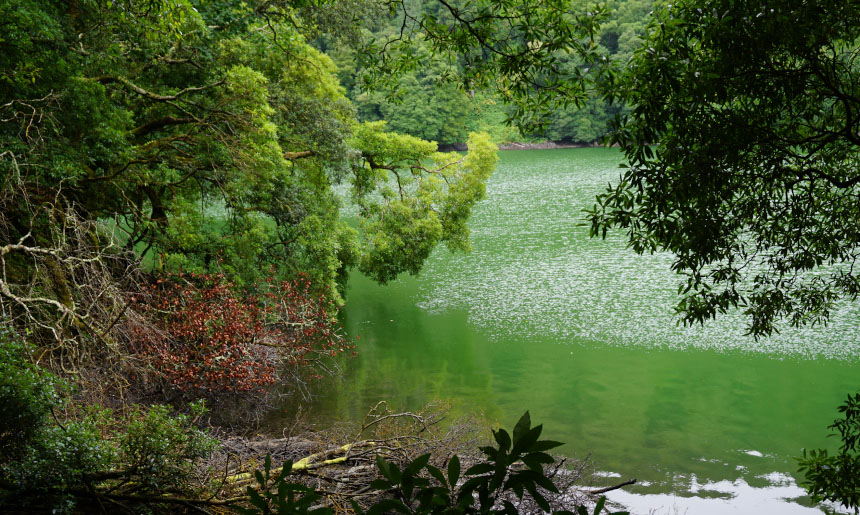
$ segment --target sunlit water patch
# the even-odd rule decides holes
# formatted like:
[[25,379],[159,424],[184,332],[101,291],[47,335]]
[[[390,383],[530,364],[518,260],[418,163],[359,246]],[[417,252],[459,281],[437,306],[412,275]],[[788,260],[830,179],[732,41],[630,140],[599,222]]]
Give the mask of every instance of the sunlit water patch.
[[640,256],[627,249],[622,231],[609,234],[606,240],[589,238],[583,210],[593,205],[595,196],[618,178],[621,153],[605,149],[576,149],[558,151],[508,152],[488,185],[487,200],[476,207],[471,224],[474,249],[470,254],[435,253],[422,273],[419,306],[433,312],[462,308],[468,312],[470,321],[501,338],[551,333],[561,341],[585,339],[610,344],[767,353],[774,356],[819,357],[853,360],[860,356],[856,322],[860,313],[856,304],[844,303],[834,311],[829,327],[783,327],[778,335],[757,340],[744,335],[747,322],[741,312],[730,313],[702,326],[682,327],[673,315],[681,278],[670,270],[673,256],[663,253]]

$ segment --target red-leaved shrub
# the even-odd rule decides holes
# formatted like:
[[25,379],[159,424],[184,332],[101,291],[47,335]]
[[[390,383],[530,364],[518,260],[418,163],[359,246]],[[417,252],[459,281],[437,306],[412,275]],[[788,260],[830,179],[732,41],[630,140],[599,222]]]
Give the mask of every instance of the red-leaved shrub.
[[150,362],[157,373],[182,391],[199,390],[210,392],[238,392],[256,390],[275,383],[278,379],[278,373],[289,367],[293,370],[305,368],[305,376],[316,375],[311,364],[321,355],[334,357],[348,349],[328,309],[325,292],[315,291],[307,279],[280,282],[272,281],[256,286],[255,291],[237,293],[222,275],[172,274],[151,283],[148,293],[135,299],[139,309],[158,329],[158,335],[149,334],[138,339],[137,354]]

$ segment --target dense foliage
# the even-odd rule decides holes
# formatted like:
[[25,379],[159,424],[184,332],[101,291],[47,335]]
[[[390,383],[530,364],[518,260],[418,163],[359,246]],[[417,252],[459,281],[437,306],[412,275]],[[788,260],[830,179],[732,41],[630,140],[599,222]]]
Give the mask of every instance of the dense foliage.
[[[469,130],[486,130],[501,142],[549,139],[562,142],[593,143],[608,133],[610,120],[625,107],[589,94],[586,79],[590,67],[606,68],[609,63],[624,64],[630,57],[646,27],[652,0],[618,0],[599,5],[570,5],[566,3],[523,3],[486,2],[473,5],[459,2],[405,2],[393,4],[392,13],[373,28],[371,45],[361,55],[325,40],[318,42],[338,63],[340,77],[362,120],[387,120],[394,130],[446,144],[463,143]],[[383,61],[370,63],[361,57],[371,50],[382,50]],[[516,46],[531,40],[545,41],[543,47],[531,49]],[[375,80],[391,87],[367,91],[362,87]],[[526,134],[504,123],[513,120],[528,130]],[[522,66],[528,73],[515,73]]]
[[209,392],[237,392],[260,390],[285,378],[287,369],[307,369],[307,375],[312,372],[308,362],[321,356],[332,357],[351,348],[337,331],[337,325],[327,308],[327,293],[313,290],[308,279],[277,282],[271,279],[258,284],[253,292],[237,293],[222,275],[177,274],[156,280],[136,303],[140,312],[152,320],[155,327],[136,327],[133,332],[134,354],[151,366],[159,377],[184,392],[192,391],[199,395]]
[[56,378],[50,374],[41,374],[37,367],[30,362],[26,345],[7,327],[0,326],[0,455],[9,460],[20,458],[24,453],[26,448],[48,422],[50,411],[59,401]]
[[65,410],[75,410],[64,399],[63,393],[71,385],[33,365],[27,355],[34,348],[4,329],[0,335],[0,471],[0,510],[64,511],[73,509],[79,503],[93,503],[101,496],[123,498],[132,492],[145,502],[146,496],[166,493],[193,494],[198,487],[194,483],[196,461],[210,454],[216,445],[214,440],[194,427],[194,419],[206,410],[201,404],[191,404],[191,415],[172,414],[166,406],[133,407],[123,414],[116,415],[97,406],[89,406],[78,410],[78,414],[62,415]]
[[[123,375],[131,363],[187,392],[248,391],[274,384],[281,363],[306,364],[311,352],[343,352],[332,321],[351,268],[384,283],[405,272],[416,274],[435,247],[469,250],[467,219],[497,161],[492,138],[472,131],[487,128],[497,140],[517,137],[500,126],[504,119],[555,141],[594,142],[617,115],[612,141],[623,147],[629,166],[589,214],[594,236],[620,226],[638,253],[665,250],[677,256],[673,267],[686,278],[678,311],[691,324],[740,306],[749,317],[750,334],[771,334],[782,317],[794,324],[825,322],[839,298],[857,298],[860,200],[860,5],[842,1],[683,0],[659,3],[646,30],[650,1],[635,0],[576,6],[565,0],[392,1],[178,0],[0,0],[0,310],[13,331],[0,333],[0,502],[59,506],[73,498],[126,494],[192,493],[192,463],[212,450],[212,440],[193,428],[192,415],[171,416],[168,407],[133,408],[115,416],[99,408],[63,411],[61,381],[33,363],[76,377],[87,362]],[[387,488],[398,497],[376,509],[490,511],[497,504],[490,493],[509,488],[521,499],[524,487],[541,507],[539,468],[546,459],[526,429],[495,433],[499,447],[485,450],[490,460],[461,486],[420,458],[402,470],[380,461]],[[851,397],[835,425],[844,442],[838,456],[814,451],[802,460],[813,495],[856,506],[857,397]],[[468,154],[441,153],[431,140],[468,144]],[[357,220],[349,224],[341,215],[347,197]],[[519,459],[528,469],[509,469]]]
[[612,137],[624,149],[629,165],[619,182],[600,196],[591,216],[593,234],[605,234],[610,227],[626,228],[632,248],[640,253],[666,249],[676,256],[673,269],[687,277],[678,309],[686,323],[697,323],[738,306],[749,316],[748,332],[760,336],[776,330],[775,322],[785,316],[793,325],[824,322],[839,297],[856,298],[860,285],[855,268],[860,242],[857,226],[860,186],[860,60],[860,6],[854,2],[827,1],[810,3],[787,1],[684,0],[661,5],[629,67],[620,73],[608,94],[622,97],[636,107]]
[[[373,148],[373,160],[384,168],[369,166],[361,144],[385,129],[377,124],[354,139],[355,113],[338,82],[330,59],[306,43],[304,33],[316,30],[323,19],[304,27],[299,10],[281,3],[124,1],[55,3],[35,0],[3,6],[4,23],[15,34],[3,42],[2,121],[0,128],[4,193],[25,196],[28,202],[4,208],[3,240],[38,247],[45,244],[51,214],[72,209],[82,220],[102,221],[102,239],[110,231],[155,268],[225,273],[239,285],[250,285],[273,266],[279,278],[292,278],[302,273],[339,303],[337,285],[350,267],[362,260],[375,233],[364,237],[340,219],[340,202],[332,186],[349,181],[358,200],[374,197],[398,171],[430,176],[436,169],[401,168],[403,148]],[[449,166],[429,143],[410,140],[400,146],[417,145],[410,162],[430,158],[439,169]],[[25,259],[4,263],[13,276],[26,284],[31,270]],[[471,158],[456,167],[459,178],[469,176],[474,168],[485,179],[487,166]],[[445,186],[437,186],[431,206],[458,203]],[[492,157],[490,142],[479,138],[473,141],[480,156]],[[54,290],[63,290],[64,270],[55,266]],[[479,190],[483,181],[457,180],[457,184]],[[461,235],[449,230],[434,241],[461,239]],[[407,270],[384,262],[387,276]],[[27,254],[27,249],[10,247],[9,251]],[[415,192],[401,188],[404,200]]]

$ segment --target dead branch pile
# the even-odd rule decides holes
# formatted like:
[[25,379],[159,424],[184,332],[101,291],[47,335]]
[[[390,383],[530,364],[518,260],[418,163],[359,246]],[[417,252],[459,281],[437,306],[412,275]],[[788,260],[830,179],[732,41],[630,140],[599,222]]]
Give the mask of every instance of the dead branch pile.
[[[387,494],[370,487],[371,482],[380,477],[375,461],[377,454],[403,468],[417,457],[426,453],[431,453],[431,464],[443,470],[452,455],[459,456],[464,471],[481,460],[479,446],[489,444],[491,439],[486,422],[471,418],[443,424],[445,411],[438,405],[430,405],[418,412],[392,412],[385,402],[380,402],[368,413],[360,427],[350,433],[344,429],[336,429],[326,432],[270,439],[222,438],[222,451],[210,463],[210,468],[215,463],[230,463],[222,467],[219,476],[209,478],[219,485],[218,499],[234,499],[244,494],[246,486],[256,486],[252,473],[260,467],[268,454],[277,468],[273,473],[280,472],[280,466],[287,461],[293,462],[291,481],[304,484],[323,495],[324,503],[338,513],[352,513],[350,500],[355,500],[364,510]],[[596,491],[582,488],[591,478],[591,461],[561,458],[548,467],[546,474],[559,488],[558,494],[542,491],[554,510],[575,510],[576,506],[592,504],[597,499]],[[528,498],[516,502],[521,513],[543,513],[534,501]]]

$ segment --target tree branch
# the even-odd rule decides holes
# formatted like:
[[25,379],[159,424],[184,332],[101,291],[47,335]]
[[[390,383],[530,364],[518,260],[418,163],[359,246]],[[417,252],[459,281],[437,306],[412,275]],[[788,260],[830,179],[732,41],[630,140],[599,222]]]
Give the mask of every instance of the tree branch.
[[309,151],[286,152],[283,155],[284,158],[288,160],[293,160],[311,157],[315,155],[313,151]]
[[185,94],[203,91],[224,84],[224,81],[219,81],[215,83],[198,87],[191,87],[185,88],[172,95],[160,95],[149,91],[133,83],[124,77],[115,76],[102,76],[89,79],[102,84],[120,83],[131,89],[141,95],[156,101],[172,101],[178,99]]
[[167,126],[191,123],[198,121],[194,118],[189,117],[181,118],[175,118],[172,116],[167,116],[162,118],[150,121],[132,130],[132,134],[137,137],[140,137],[154,131],[158,130]]

